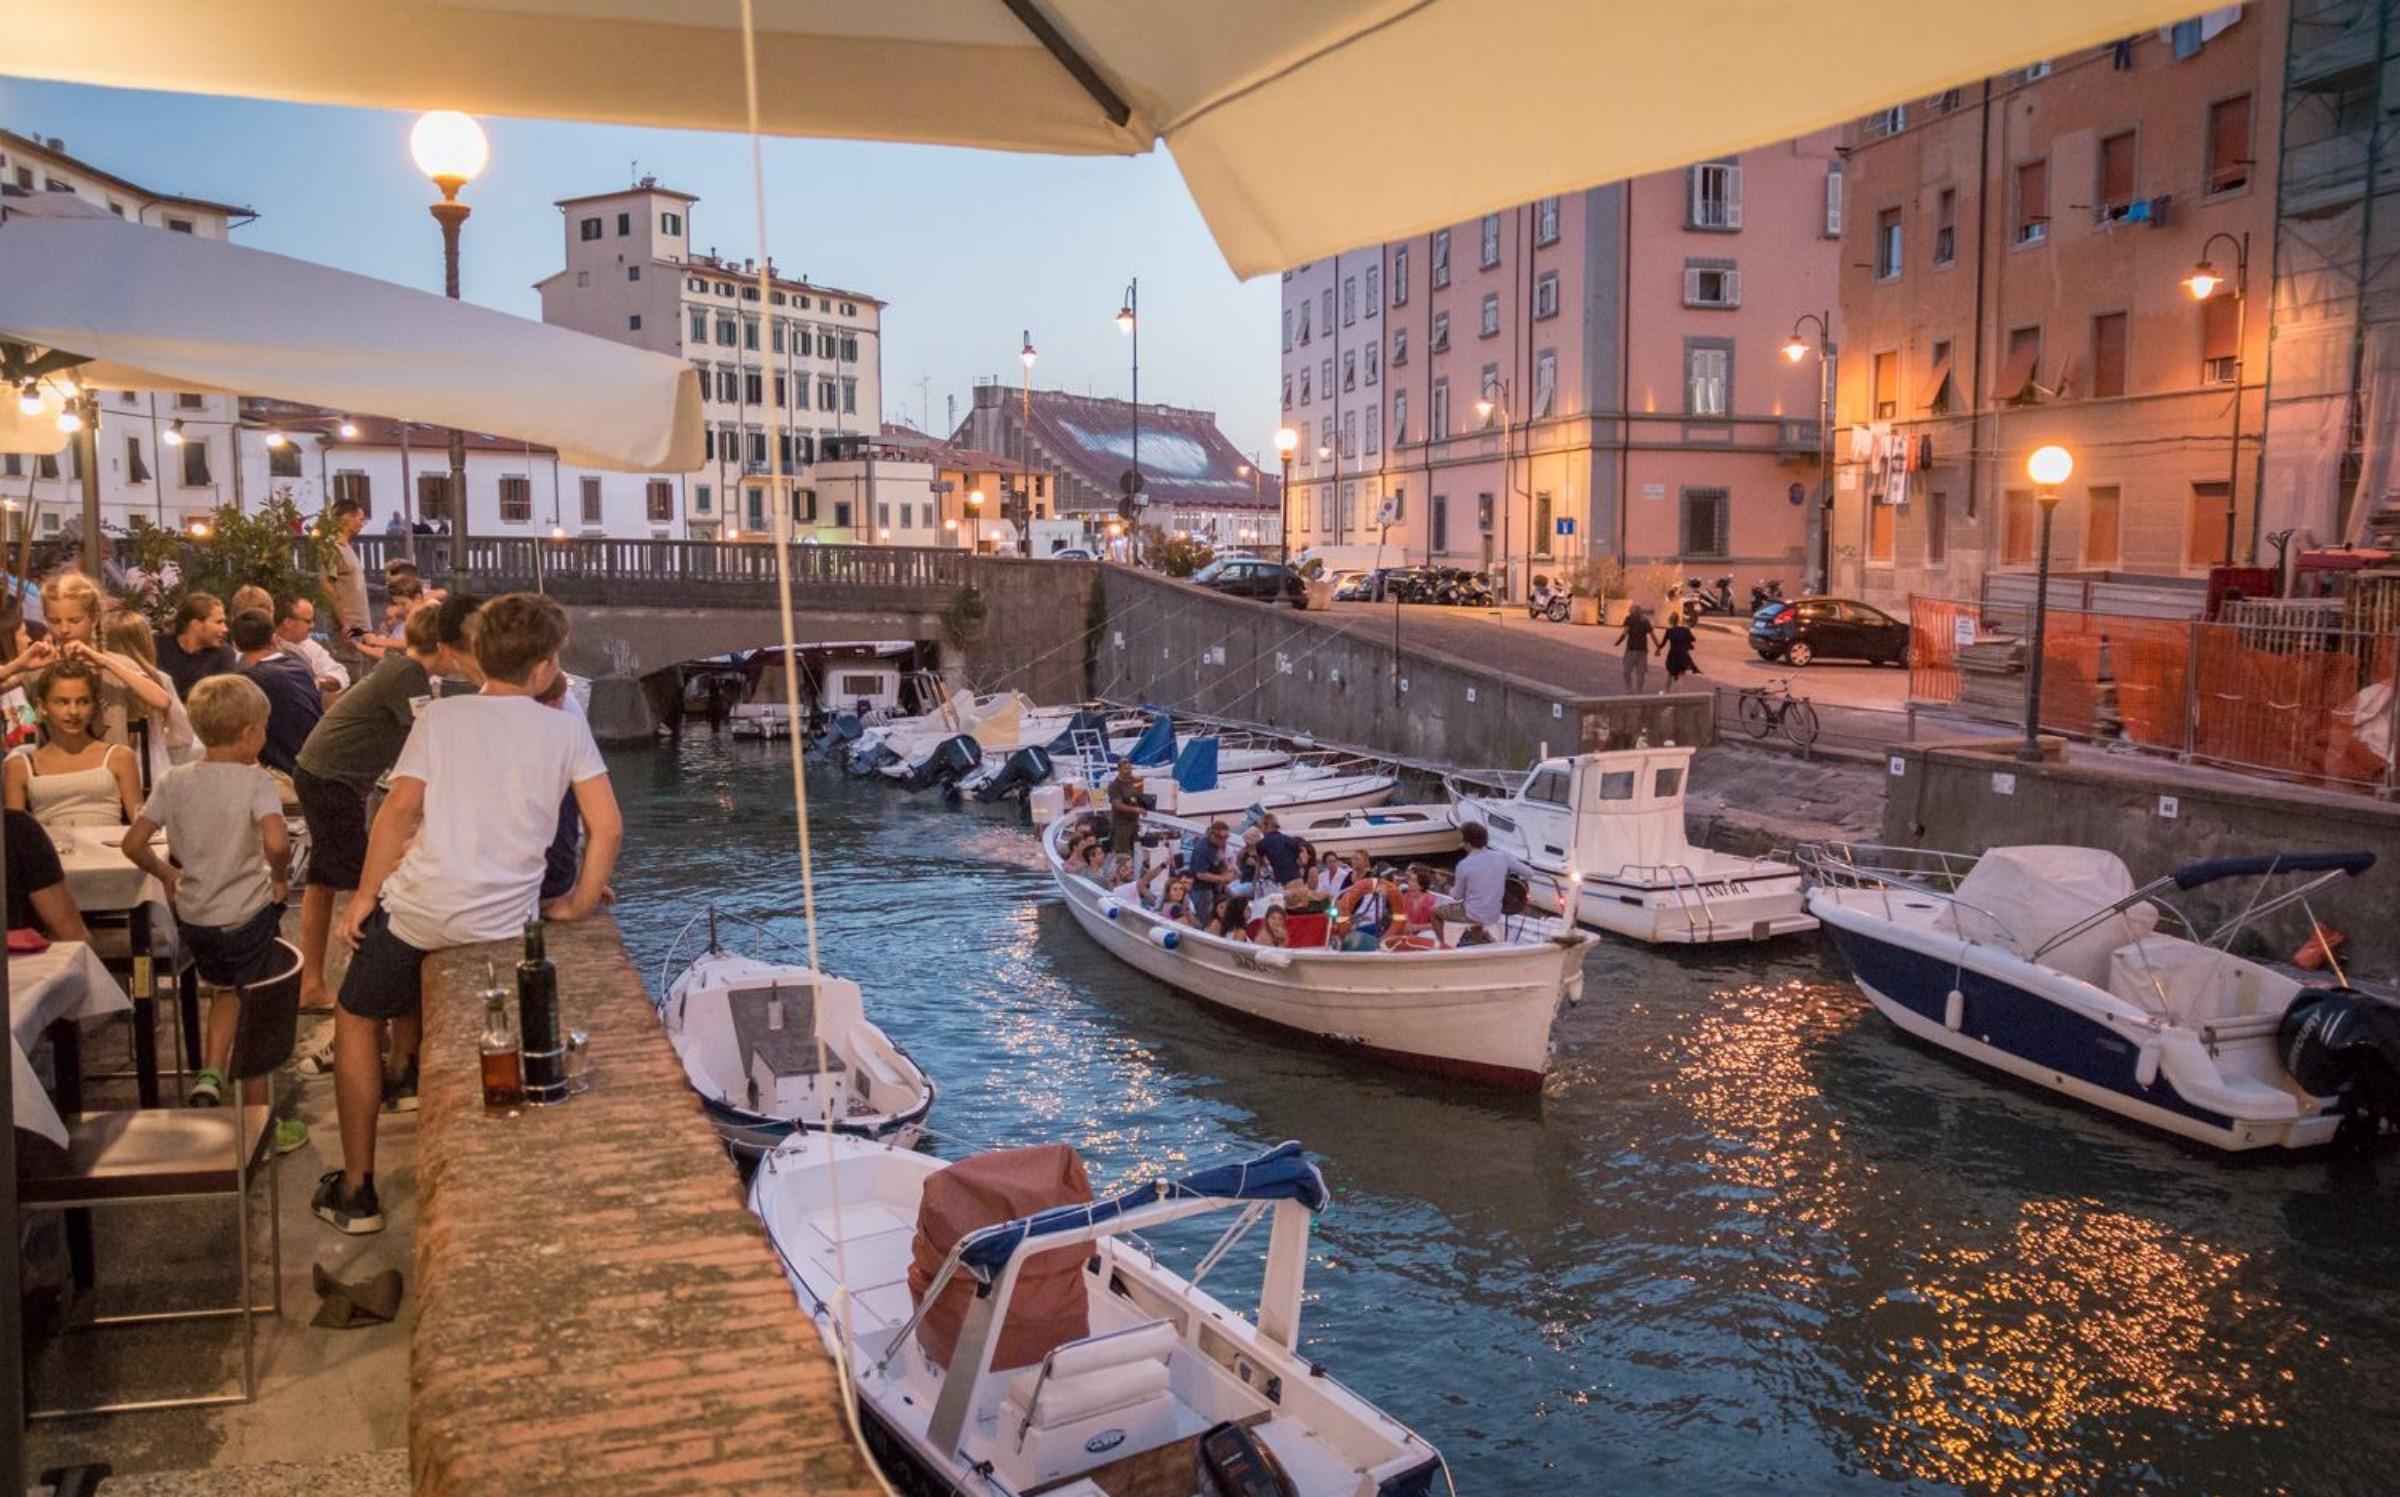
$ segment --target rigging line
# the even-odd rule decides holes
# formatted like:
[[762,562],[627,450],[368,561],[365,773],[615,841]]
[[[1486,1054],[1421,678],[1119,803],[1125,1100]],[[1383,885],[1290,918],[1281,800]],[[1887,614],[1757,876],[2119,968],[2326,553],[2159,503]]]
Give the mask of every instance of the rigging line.
[[[884,1493],[897,1497],[896,1490],[867,1444],[858,1407],[858,1394],[848,1361],[854,1342],[839,1183],[839,1140],[834,1130],[833,1093],[827,1091],[824,1106],[825,1179],[835,1251],[836,1288],[834,1310],[839,1334],[824,1338],[834,1357],[838,1396],[852,1437],[864,1464]],[[796,820],[808,962],[814,985],[814,1038],[820,1079],[828,1073],[824,1020],[826,977],[820,964],[802,736],[799,730],[798,671],[783,671],[788,721],[795,727],[787,736]],[[752,192],[758,250],[758,297],[762,305],[771,305],[772,264],[768,233],[760,113],[755,0],[741,0],[742,42]],[[787,661],[797,654],[792,588],[790,481],[779,462],[768,483],[776,512],[770,538],[776,549],[779,619]],[[779,437],[787,435],[784,413],[779,407],[769,424]]]

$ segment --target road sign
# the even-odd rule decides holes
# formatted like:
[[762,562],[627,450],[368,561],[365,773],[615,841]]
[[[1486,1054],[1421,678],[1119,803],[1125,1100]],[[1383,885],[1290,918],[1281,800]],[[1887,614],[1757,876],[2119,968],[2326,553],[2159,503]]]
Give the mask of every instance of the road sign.
[[1576,520],[1572,517],[1562,516],[1555,519],[1555,533],[1562,536],[1569,536],[1576,533]]
[[1954,642],[1957,646],[1970,646],[1975,643],[1977,630],[1975,619],[1969,615],[1960,615],[1953,620]]

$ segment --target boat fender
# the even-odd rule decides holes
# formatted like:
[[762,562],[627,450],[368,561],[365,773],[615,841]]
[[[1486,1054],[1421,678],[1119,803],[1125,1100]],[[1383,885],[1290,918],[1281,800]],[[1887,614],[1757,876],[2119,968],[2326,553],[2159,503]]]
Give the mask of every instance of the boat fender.
[[2139,1046],[2134,1074],[2136,1085],[2146,1090],[2155,1084],[2160,1067],[2161,1057],[2160,1046],[2154,1041]]
[[1113,902],[1103,902],[1101,908],[1104,915],[1108,920],[1115,921],[1120,917],[1120,907]]
[[1944,1023],[1946,1028],[1955,1032],[1961,1028],[1963,1021],[1963,992],[1954,988],[1947,993],[1945,998]]
[[1177,930],[1164,926],[1154,926],[1148,933],[1152,942],[1162,948],[1171,951],[1175,950],[1180,946],[1181,934]]

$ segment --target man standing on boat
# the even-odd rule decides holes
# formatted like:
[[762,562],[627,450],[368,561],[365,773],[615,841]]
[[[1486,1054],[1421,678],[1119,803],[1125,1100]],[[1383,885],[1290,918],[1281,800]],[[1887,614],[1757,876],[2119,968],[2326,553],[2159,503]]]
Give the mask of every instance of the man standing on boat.
[[1113,854],[1132,855],[1136,848],[1141,819],[1145,809],[1141,802],[1143,784],[1130,759],[1121,759],[1109,787],[1110,825],[1110,847]]
[[1190,864],[1192,879],[1191,901],[1198,923],[1205,924],[1212,915],[1218,902],[1239,874],[1230,845],[1230,828],[1224,821],[1211,822],[1195,849]]
[[1278,887],[1291,883],[1301,877],[1300,844],[1298,840],[1281,831],[1278,817],[1268,813],[1260,822],[1260,836],[1256,850],[1265,863],[1274,884]]
[[1472,928],[1461,938],[1460,945],[1487,943],[1502,920],[1507,879],[1519,869],[1515,858],[1488,845],[1488,829],[1479,822],[1470,821],[1461,827],[1461,838],[1467,849],[1452,874],[1451,898],[1435,908],[1436,921],[1465,923]]

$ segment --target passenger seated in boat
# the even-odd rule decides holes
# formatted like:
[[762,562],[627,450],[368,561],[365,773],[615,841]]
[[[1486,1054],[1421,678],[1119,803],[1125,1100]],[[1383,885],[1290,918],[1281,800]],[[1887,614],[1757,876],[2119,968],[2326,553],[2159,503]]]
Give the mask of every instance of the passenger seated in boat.
[[1074,857],[1070,859],[1070,865],[1082,876],[1095,882],[1101,881],[1106,871],[1106,846],[1096,839],[1087,839]]
[[1350,882],[1335,902],[1336,945],[1344,951],[1365,952],[1378,950],[1399,898],[1399,890],[1387,875],[1376,873],[1364,851],[1350,854]]
[[1145,874],[1136,875],[1129,859],[1122,859],[1123,877],[1111,887],[1111,895],[1122,904],[1146,910],[1156,910],[1159,906],[1161,892],[1170,871],[1167,864],[1162,863]]
[[1288,930],[1288,918],[1284,909],[1280,907],[1274,907],[1267,910],[1253,939],[1255,944],[1265,947],[1282,948],[1291,945]]
[[1438,900],[1434,892],[1432,871],[1419,863],[1407,869],[1404,886],[1393,904],[1393,917],[1384,935],[1386,949],[1425,949],[1439,945],[1439,929],[1434,915]]
[[1462,945],[1490,942],[1500,925],[1509,876],[1524,872],[1515,858],[1489,846],[1489,831],[1480,823],[1469,821],[1461,829],[1461,839],[1468,850],[1451,875],[1450,898],[1436,907],[1436,920],[1464,924],[1471,928],[1458,941]]
[[1193,881],[1189,875],[1174,872],[1167,880],[1154,910],[1160,917],[1174,923],[1198,927],[1204,923],[1206,917],[1198,910],[1195,902]]
[[1221,936],[1231,941],[1242,942],[1250,939],[1251,911],[1249,897],[1241,894],[1229,894],[1219,900],[1205,927],[1207,933]]
[[1281,895],[1281,906],[1290,913],[1297,914],[1321,912],[1328,904],[1306,881],[1296,879],[1282,886]]
[[[1326,854],[1319,857],[1311,880],[1311,888],[1328,902],[1333,901],[1349,888],[1356,875],[1354,868],[1337,855]],[[1363,854],[1355,855],[1359,862],[1365,862]]]

